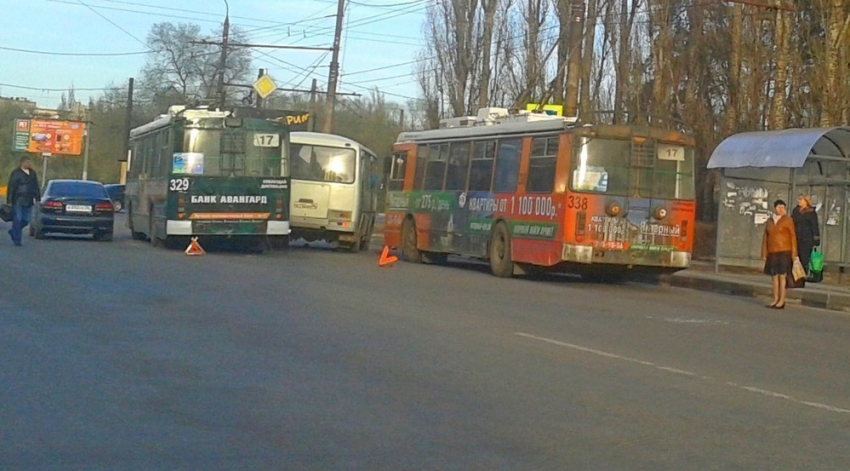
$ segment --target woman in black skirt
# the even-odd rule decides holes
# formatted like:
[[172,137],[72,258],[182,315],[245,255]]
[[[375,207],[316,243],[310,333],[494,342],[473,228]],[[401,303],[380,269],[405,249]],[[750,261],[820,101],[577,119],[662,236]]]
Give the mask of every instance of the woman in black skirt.
[[778,199],[774,204],[774,214],[767,220],[762,245],[762,257],[766,262],[764,272],[772,277],[773,303],[766,307],[782,310],[785,306],[787,276],[791,273],[794,261],[798,256],[796,233],[793,220],[786,213],[786,205],[784,201]]
[[796,236],[800,260],[805,270],[809,272],[809,265],[812,251],[814,247],[820,245],[819,223],[817,214],[809,198],[805,195],[798,195],[798,205],[792,211],[792,219],[795,225]]

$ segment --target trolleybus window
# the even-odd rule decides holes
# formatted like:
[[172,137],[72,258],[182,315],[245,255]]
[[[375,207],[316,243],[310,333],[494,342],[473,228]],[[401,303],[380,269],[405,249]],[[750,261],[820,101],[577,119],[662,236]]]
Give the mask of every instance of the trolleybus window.
[[292,143],[291,148],[291,175],[293,179],[314,181],[344,183],[353,183],[355,179],[356,163],[355,150],[350,148],[318,146],[314,145]]
[[415,172],[413,186],[413,190],[421,190],[423,184],[428,157],[428,145],[418,145],[415,163]]
[[582,138],[576,147],[576,151],[572,159],[572,168],[571,189],[575,191],[595,192],[623,196],[628,195],[630,141],[596,138]]
[[474,143],[472,160],[470,168],[469,185],[469,191],[490,191],[495,153],[496,141],[480,141]]
[[452,142],[450,150],[448,168],[446,177],[445,190],[453,191],[464,190],[466,185],[469,164],[470,142]]
[[425,177],[424,190],[442,190],[449,150],[449,144],[432,144],[429,148],[429,154]]
[[508,193],[515,192],[518,180],[518,174],[522,148],[522,138],[499,140],[493,191],[496,193]]
[[202,129],[189,129],[185,132],[183,149],[193,164],[187,169],[188,173],[206,176],[281,176],[281,160],[285,158],[283,152],[284,146],[270,147],[257,146],[254,141],[253,133],[242,130]]
[[693,149],[686,149],[680,146],[658,144],[658,159],[655,165],[651,197],[663,199],[691,199],[695,197],[693,166]]
[[388,186],[389,191],[399,191],[403,190],[405,175],[407,166],[408,152],[403,152],[394,154],[392,159]]
[[529,171],[527,185],[527,192],[549,193],[554,189],[555,169],[558,151],[558,136],[553,137],[546,137],[534,138],[532,142],[532,150],[530,158]]

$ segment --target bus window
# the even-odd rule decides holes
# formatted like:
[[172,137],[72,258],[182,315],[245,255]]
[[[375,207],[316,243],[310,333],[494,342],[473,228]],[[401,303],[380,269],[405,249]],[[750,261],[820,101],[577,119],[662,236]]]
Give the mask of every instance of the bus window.
[[351,183],[355,182],[356,161],[355,150],[351,148],[317,146],[306,144],[299,144],[291,143],[290,175],[293,179],[325,182],[346,183]]
[[469,185],[469,191],[491,191],[491,184],[496,145],[495,141],[480,141],[474,143],[472,161],[470,166]]
[[455,142],[451,144],[445,188],[447,190],[452,190],[456,191],[465,189],[469,163],[470,142]]
[[604,193],[612,195],[624,196],[628,194],[629,182],[629,169],[630,141],[624,140],[597,138],[581,138],[580,142],[575,146],[576,151],[572,159],[571,190],[578,191]]
[[522,139],[520,138],[502,140],[499,142],[493,191],[496,193],[511,193],[516,191],[522,146]]
[[423,184],[428,156],[428,145],[418,145],[415,163],[415,172],[413,186],[413,190],[420,190],[423,188]]
[[407,152],[395,153],[392,158],[388,186],[388,191],[399,191],[403,190],[405,175],[407,166],[408,154]]
[[551,193],[554,187],[555,173],[555,169],[558,152],[558,136],[553,137],[546,137],[534,138],[532,141],[532,150],[530,158],[529,171],[526,190],[533,193]]
[[429,149],[429,154],[424,185],[424,190],[442,190],[444,178],[446,170],[448,157],[449,144],[440,144],[438,145],[431,145]]

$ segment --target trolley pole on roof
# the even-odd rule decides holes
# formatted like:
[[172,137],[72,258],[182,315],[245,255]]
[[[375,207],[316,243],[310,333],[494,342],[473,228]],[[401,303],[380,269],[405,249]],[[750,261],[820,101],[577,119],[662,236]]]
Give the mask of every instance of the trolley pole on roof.
[[229,5],[227,0],[224,0],[226,7],[226,15],[223,27],[221,50],[221,54],[219,66],[220,71],[218,86],[218,99],[220,108],[224,108],[226,104],[224,83],[225,83],[226,64],[228,40],[229,36]]
[[343,18],[345,6],[345,0],[338,0],[338,5],[336,19],[335,33],[333,45],[332,60],[330,66],[328,85],[328,91],[326,105],[326,109],[322,131],[325,133],[331,133],[333,128],[333,119],[336,96],[336,92],[339,73],[339,63],[340,41],[343,24]]

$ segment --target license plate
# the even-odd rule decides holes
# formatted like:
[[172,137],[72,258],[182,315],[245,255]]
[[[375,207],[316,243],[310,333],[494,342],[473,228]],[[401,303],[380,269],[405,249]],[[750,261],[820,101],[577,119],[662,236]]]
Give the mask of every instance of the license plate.
[[67,205],[65,208],[67,213],[68,212],[88,213],[92,211],[92,207],[88,205]]

